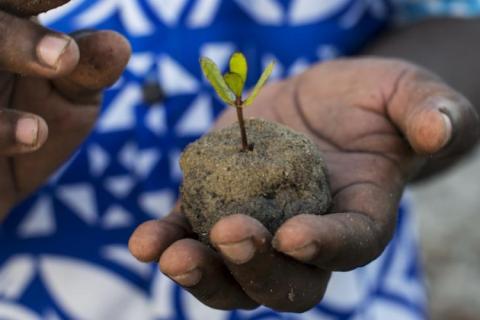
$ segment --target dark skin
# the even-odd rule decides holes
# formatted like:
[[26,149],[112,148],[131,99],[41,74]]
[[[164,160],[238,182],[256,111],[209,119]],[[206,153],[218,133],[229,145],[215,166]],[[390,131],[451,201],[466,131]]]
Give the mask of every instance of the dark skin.
[[[387,31],[378,39],[366,47],[362,54],[395,58],[400,57],[433,71],[447,83],[464,95],[473,105],[477,110],[480,105],[480,93],[477,78],[480,73],[480,64],[477,57],[480,50],[480,44],[477,39],[480,31],[480,19],[465,19],[435,18],[418,22],[410,26]],[[417,182],[442,171],[458,161],[470,149],[466,146],[457,152],[435,157],[430,161],[429,165],[425,166],[421,173],[415,177]],[[467,146],[470,141],[466,140]]]
[[[77,34],[69,36],[50,31],[30,20],[0,11],[0,171],[0,219],[6,215],[9,209],[41,185],[49,175],[67,160],[89,133],[95,122],[98,113],[102,90],[116,81],[122,72],[130,56],[130,45],[121,35],[110,31]],[[52,8],[67,1],[36,1],[42,11]],[[33,10],[29,1],[25,1],[21,6],[25,5],[29,10]],[[0,6],[8,5],[15,2],[4,1]]]
[[[252,308],[262,305],[278,310],[300,312],[310,308],[322,299],[331,271],[352,269],[368,263],[380,254],[392,236],[399,199],[406,184],[426,163],[426,155],[450,156],[466,150],[476,142],[478,119],[476,112],[465,98],[431,74],[413,65],[395,60],[373,59],[355,59],[338,61],[316,66],[300,76],[266,87],[254,106],[246,110],[246,116],[256,116],[278,121],[310,136],[323,151],[329,170],[334,202],[331,213],[324,216],[300,215],[289,220],[273,236],[257,221],[240,214],[221,219],[209,234],[216,251],[195,240],[184,216],[178,209],[163,220],[145,222],[134,233],[129,244],[132,253],[140,260],[158,262],[162,271],[207,305],[219,309]],[[1,90],[0,133],[1,176],[0,185],[0,213],[6,214],[11,207],[41,184],[48,175],[63,162],[87,135],[95,120],[101,89],[115,80],[121,72],[129,55],[129,47],[121,37],[111,32],[88,34],[70,41],[53,68],[38,62],[40,40],[49,32],[29,21],[0,12],[0,33],[4,39],[0,47],[0,64],[3,74]],[[37,130],[16,130],[32,122],[19,123],[20,117],[29,117],[37,122]],[[234,121],[235,116],[233,108],[220,119],[218,127]],[[19,143],[33,137],[31,144]]]
[[[374,59],[352,59],[335,61],[318,65],[301,75],[267,87],[252,107],[246,110],[247,117],[262,117],[282,123],[311,137],[323,152],[328,167],[333,198],[331,213],[324,216],[300,215],[289,220],[273,235],[254,219],[240,214],[224,218],[215,225],[210,234],[210,239],[215,251],[190,238],[191,232],[183,214],[178,209],[163,220],[146,222],[137,229],[130,240],[130,251],[141,261],[158,261],[161,270],[208,306],[221,309],[252,308],[262,305],[281,311],[300,312],[310,309],[322,299],[331,271],[347,271],[366,264],[379,256],[391,238],[395,227],[397,207],[405,185],[426,163],[426,156],[437,154],[447,156],[476,142],[478,119],[477,114],[469,102],[430,73],[415,66],[398,60]],[[235,113],[230,110],[219,120],[218,127],[235,120]]]

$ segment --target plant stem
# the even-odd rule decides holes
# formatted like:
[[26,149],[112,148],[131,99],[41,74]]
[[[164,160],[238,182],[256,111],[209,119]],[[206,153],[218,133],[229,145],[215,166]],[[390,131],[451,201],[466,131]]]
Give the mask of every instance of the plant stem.
[[235,102],[235,107],[237,111],[237,115],[241,133],[242,151],[246,152],[251,150],[251,149],[248,143],[246,131],[244,118],[243,115],[243,110],[241,106],[241,100],[237,99],[236,104]]

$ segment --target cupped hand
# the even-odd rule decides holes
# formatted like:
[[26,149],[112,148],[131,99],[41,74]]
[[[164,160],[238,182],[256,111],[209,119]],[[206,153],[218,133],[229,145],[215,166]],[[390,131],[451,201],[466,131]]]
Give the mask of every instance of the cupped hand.
[[107,31],[99,32],[85,32],[70,36],[49,30],[27,18],[21,18],[15,15],[33,14],[51,9],[69,1],[63,0],[47,0],[34,1],[4,1],[0,3],[0,221],[16,203],[40,186],[50,174],[64,162],[79,145],[88,134],[95,122],[101,97],[101,90],[114,83],[120,75],[129,59],[130,47],[127,41],[117,33]]
[[[240,214],[223,218],[211,229],[210,238],[214,250],[195,240],[188,223],[178,208],[163,220],[146,222],[137,228],[129,243],[131,253],[141,261],[157,261],[164,273],[209,306],[221,309],[250,308],[262,305],[281,311],[301,312],[311,308],[323,298],[331,271],[346,271],[365,265],[380,255],[392,237],[395,227],[397,209],[405,185],[426,167],[434,167],[437,162],[445,163],[471,148],[477,140],[479,120],[477,114],[468,101],[432,74],[413,65],[395,60],[367,58],[335,61],[317,65],[301,75],[267,87],[253,106],[246,110],[247,116],[267,118],[284,124],[311,137],[322,151],[328,168],[333,200],[331,213],[321,216],[300,214],[284,223],[273,236],[256,220]],[[235,120],[235,114],[229,109],[217,124],[222,126]]]

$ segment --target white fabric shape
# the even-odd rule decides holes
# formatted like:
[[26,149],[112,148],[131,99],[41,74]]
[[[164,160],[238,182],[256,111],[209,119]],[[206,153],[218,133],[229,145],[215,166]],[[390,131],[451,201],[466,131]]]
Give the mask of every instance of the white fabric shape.
[[88,146],[87,151],[91,174],[96,177],[101,176],[110,164],[110,157],[108,153],[101,147],[97,144],[92,144]]
[[114,14],[118,8],[118,2],[123,0],[102,0],[97,2],[86,10],[78,14],[74,19],[74,25],[79,29],[88,28],[93,26],[104,21]]
[[40,196],[33,205],[23,219],[23,220],[18,227],[17,231],[19,236],[23,238],[31,238],[36,237],[47,236],[53,234],[56,230],[56,225],[52,203],[51,199],[46,196]]
[[175,197],[172,191],[168,190],[160,190],[162,191],[149,192],[143,193],[139,198],[139,203],[142,209],[153,217],[156,218],[161,218],[168,214],[172,209],[174,205],[175,201]]
[[358,276],[358,271],[353,271],[351,272],[333,272],[328,285],[328,288],[324,297],[324,303],[340,310],[350,310],[359,305],[366,296],[366,291],[368,288],[359,285]]
[[169,152],[169,161],[170,167],[169,167],[172,180],[175,181],[179,182],[183,179],[183,174],[181,170],[179,162],[181,155],[181,151],[179,150],[173,150]]
[[106,229],[110,229],[121,228],[131,226],[134,222],[133,217],[122,207],[118,205],[112,205],[107,209],[102,218],[102,227]]
[[[337,317],[333,317],[323,314],[320,316],[317,310],[313,309],[310,310],[305,312],[298,316],[298,318],[291,319],[294,320],[338,320],[338,318]],[[361,319],[364,320],[371,320],[369,319]]]
[[0,319],[13,320],[44,320],[38,315],[23,306],[11,303],[0,302]]
[[137,36],[146,36],[151,34],[155,32],[156,27],[143,11],[140,5],[137,0],[131,0],[127,1],[123,0],[118,0],[118,4],[120,8],[121,17],[126,30],[130,35]]
[[94,265],[81,260],[56,256],[45,255],[40,258],[40,270],[41,278],[54,299],[72,319],[114,319],[118,320],[145,319],[152,319],[149,306],[148,300],[145,294],[137,288],[115,274],[100,266]]
[[149,278],[155,268],[149,264],[143,263],[135,259],[129,251],[127,246],[119,245],[110,245],[102,248],[100,252],[103,257],[108,260],[112,261],[121,266],[135,273],[144,278]]
[[153,10],[153,11],[158,17],[161,20],[168,26],[173,26],[177,24],[180,17],[182,13],[184,8],[188,1],[186,0],[174,0],[176,1],[168,0],[145,0]]
[[279,3],[275,0],[235,0],[239,7],[243,9],[250,17],[254,19],[257,23],[267,25],[281,25],[284,21],[285,14],[283,9]]
[[213,116],[211,108],[211,99],[209,95],[205,94],[201,94],[196,98],[180,120],[177,124],[175,129],[177,134],[181,136],[200,135],[206,132],[210,127],[213,121]]
[[155,61],[154,55],[151,53],[146,52],[148,53],[138,53],[132,54],[132,55],[129,62],[127,66],[127,70],[139,77],[145,76],[149,71],[152,67]]
[[229,60],[235,49],[235,45],[232,43],[226,42],[228,43],[208,43],[202,46],[201,51],[201,56],[205,57],[209,57],[211,59],[216,63],[220,70],[226,70],[229,63]]
[[331,16],[347,5],[351,0],[324,0],[320,1],[316,0],[294,0],[290,7],[288,19],[289,23],[293,25],[299,25],[317,22],[322,19]]
[[182,309],[185,313],[187,319],[200,319],[217,320],[221,320],[228,319],[229,312],[225,311],[217,310],[209,307],[205,305],[196,299],[193,295],[189,294],[182,294],[183,301]]
[[115,176],[105,179],[104,185],[107,190],[115,196],[120,199],[126,198],[135,185],[136,181],[129,175],[123,176]]
[[137,146],[132,142],[125,144],[119,153],[119,162],[127,169],[134,171],[137,177],[142,178],[142,179],[147,178],[160,158],[162,154],[157,149],[153,149],[139,150]]
[[118,159],[119,161],[125,168],[130,170],[134,168],[137,154],[137,147],[135,143],[133,142],[127,142],[120,151],[118,155]]
[[409,231],[397,234],[397,237],[401,239],[400,242],[404,245],[398,247],[395,255],[392,260],[390,268],[385,276],[384,289],[390,292],[395,292],[404,297],[408,297],[408,300],[413,303],[421,301],[425,302],[426,298],[424,292],[422,284],[416,279],[409,279],[408,276],[409,272],[408,271],[411,266],[412,259],[411,252],[415,248],[417,240],[415,234],[412,230],[416,230],[416,226],[411,216],[407,216],[403,223],[408,226],[402,230],[407,230]]
[[109,109],[104,112],[97,125],[97,130],[101,133],[122,130],[132,129],[135,125],[135,119],[134,108],[142,100],[142,92],[140,86],[132,83],[126,85],[122,91],[117,94],[117,95],[110,105]]
[[211,24],[216,14],[221,3],[221,0],[196,0],[192,10],[189,15],[187,19],[187,26],[191,28],[197,28],[206,27]]
[[403,320],[407,319],[411,320],[415,319],[420,320],[424,320],[424,318],[416,315],[408,309],[401,305],[394,303],[388,299],[377,298],[367,309],[367,313],[362,319],[377,320],[386,320],[384,319],[393,320]]
[[42,318],[44,320],[63,320],[60,317],[54,310],[50,309],[47,311],[46,311]]
[[175,309],[171,307],[174,303],[174,292],[176,285],[173,281],[166,277],[161,273],[157,272],[154,277],[152,285],[152,300],[153,304],[152,308],[152,312],[157,319],[175,319]]
[[375,260],[368,264],[368,267],[363,268],[361,273],[359,275],[358,279],[358,283],[367,290],[373,290],[377,285],[379,280],[379,276],[382,268],[386,262],[386,256],[387,255],[383,254]]
[[176,61],[167,55],[161,55],[158,59],[158,67],[160,83],[166,94],[170,95],[191,94],[198,92],[199,84],[197,79],[186,70]]
[[69,185],[64,185],[57,188],[56,193],[57,197],[68,207],[80,218],[87,224],[94,224],[97,222],[98,216],[95,194],[93,188],[90,184],[86,183],[79,183],[81,184]]
[[10,258],[3,265],[0,270],[0,298],[6,298],[4,299],[14,300],[22,296],[33,278],[35,271],[35,264],[33,258],[27,255],[18,255]]
[[135,169],[136,175],[140,178],[144,179],[148,177],[153,169],[160,159],[161,155],[160,151],[157,149],[148,149],[146,150],[141,150],[137,151],[137,155],[135,163]]
[[151,34],[155,31],[155,26],[147,17],[139,5],[138,0],[132,0],[128,1],[120,0],[102,0],[91,6],[76,17],[74,21],[75,26],[79,29],[86,28],[90,28],[108,19],[117,13],[119,13],[126,30],[130,35],[137,36],[145,36]]
[[164,105],[156,104],[151,107],[148,112],[145,118],[145,126],[154,133],[158,136],[162,135],[166,132],[168,128],[166,118],[165,109]]

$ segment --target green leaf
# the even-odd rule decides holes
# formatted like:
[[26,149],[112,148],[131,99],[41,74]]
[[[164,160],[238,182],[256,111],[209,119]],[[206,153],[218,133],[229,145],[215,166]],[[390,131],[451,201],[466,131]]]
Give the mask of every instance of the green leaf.
[[241,98],[244,85],[244,82],[239,74],[231,72],[229,72],[224,75],[224,78],[229,88],[234,92],[236,96]]
[[248,66],[245,56],[241,52],[236,52],[231,56],[230,61],[230,71],[231,73],[235,73],[239,75],[243,81],[244,84],[247,78]]
[[275,65],[275,61],[272,61],[267,67],[262,74],[260,78],[251,93],[251,94],[244,103],[243,106],[246,107],[250,105],[251,105],[258,95],[260,91],[270,76],[272,72]]
[[232,105],[235,103],[235,95],[233,91],[229,87],[222,76],[220,71],[216,65],[211,59],[204,57],[203,56],[200,60],[201,67],[203,72],[205,76],[211,84],[220,98],[227,104]]

